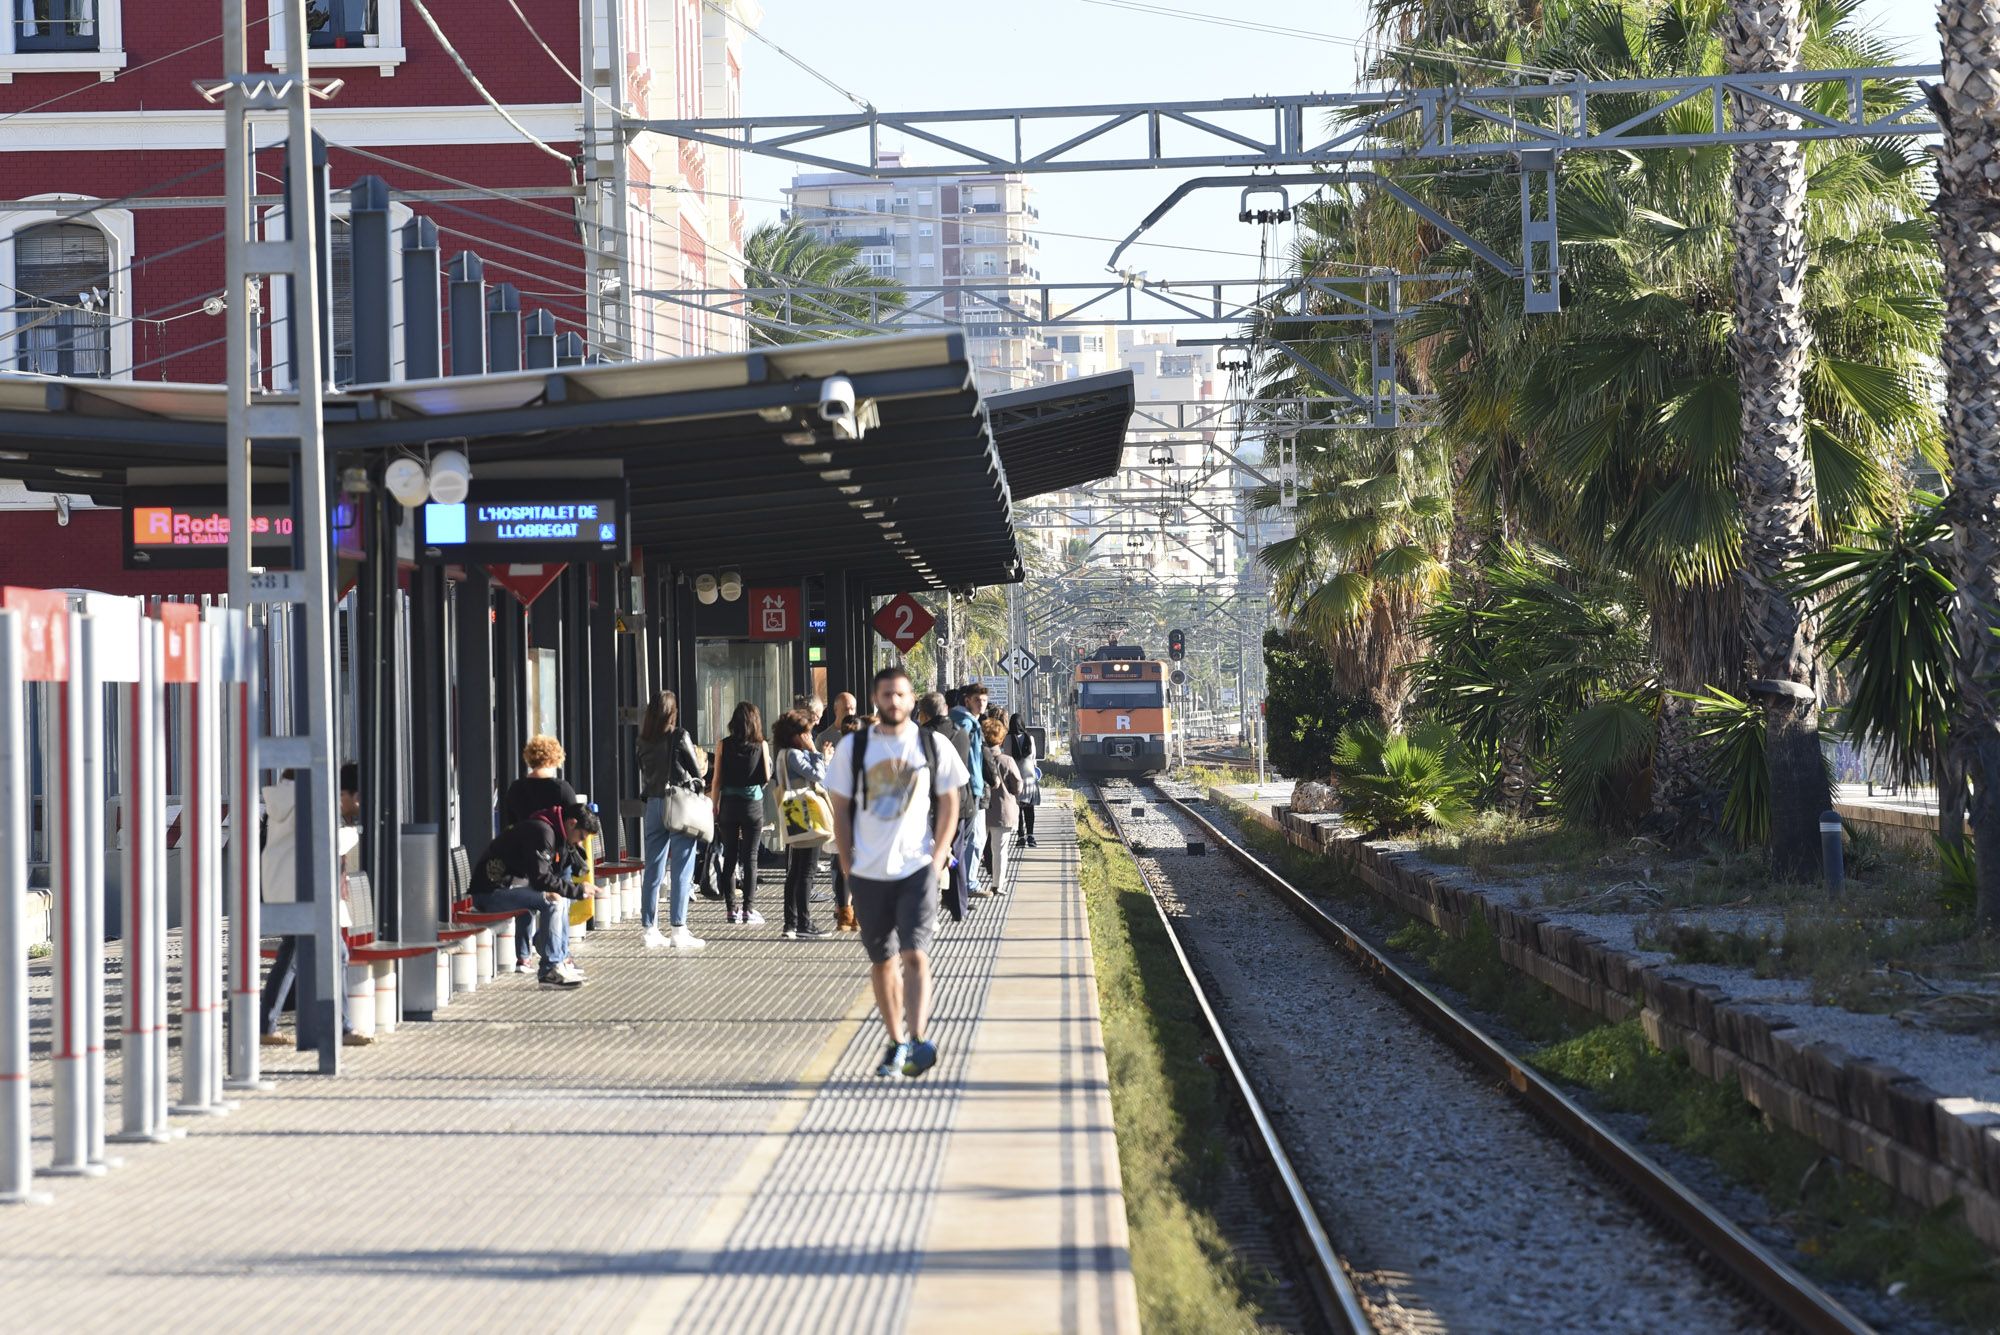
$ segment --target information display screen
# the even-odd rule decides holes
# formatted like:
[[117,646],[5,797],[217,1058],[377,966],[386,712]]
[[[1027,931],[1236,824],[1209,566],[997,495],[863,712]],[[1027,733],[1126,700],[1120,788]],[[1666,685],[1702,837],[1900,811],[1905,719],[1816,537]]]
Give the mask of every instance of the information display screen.
[[580,479],[505,479],[483,483],[475,478],[466,501],[454,504],[428,503],[420,508],[419,544],[427,558],[502,563],[546,563],[603,560],[624,561],[630,557],[625,483],[615,478]]
[[[128,488],[123,513],[125,566],[129,569],[220,568],[226,566],[231,524],[225,486],[196,485]],[[294,520],[287,484],[261,484],[252,489],[251,541],[252,564],[275,569],[290,569]],[[336,504],[331,518],[336,540],[347,537],[355,522],[351,507]]]

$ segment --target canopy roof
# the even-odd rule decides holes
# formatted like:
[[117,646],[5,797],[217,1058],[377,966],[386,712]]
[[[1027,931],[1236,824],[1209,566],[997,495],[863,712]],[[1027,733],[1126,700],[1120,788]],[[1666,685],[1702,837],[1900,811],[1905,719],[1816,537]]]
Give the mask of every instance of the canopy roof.
[[[454,377],[342,389],[325,397],[326,445],[334,457],[452,443],[466,450],[476,473],[482,460],[618,459],[630,486],[634,543],[677,567],[728,567],[775,574],[840,568],[900,587],[941,587],[1014,582],[1022,569],[1011,521],[1012,500],[1115,471],[1118,451],[1104,451],[1102,434],[1116,414],[1119,440],[1131,405],[1130,373],[995,398],[1001,420],[993,426],[973,382],[961,334],[941,332],[838,341],[671,360]],[[129,468],[221,464],[226,400],[221,386],[0,375],[0,477],[118,505]],[[818,413],[822,382],[843,375],[873,416],[860,440],[838,439]],[[1063,414],[1072,386],[1087,386],[1088,410]],[[1010,471],[1030,478],[1029,492],[1010,490]],[[1124,409],[1117,413],[1115,387],[1096,384],[1122,377]]]
[[991,396],[987,400],[988,416],[1016,502],[1077,486],[1115,473],[1119,466],[1129,421],[1135,406],[1134,378],[1131,370],[1120,371]]

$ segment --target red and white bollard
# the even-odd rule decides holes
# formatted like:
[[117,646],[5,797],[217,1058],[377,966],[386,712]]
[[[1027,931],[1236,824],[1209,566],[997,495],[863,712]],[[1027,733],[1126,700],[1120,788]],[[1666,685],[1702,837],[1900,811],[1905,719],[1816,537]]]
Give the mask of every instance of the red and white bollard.
[[[40,655],[29,653],[22,634],[30,613],[16,609],[11,590],[0,613],[0,1204],[45,1203],[49,1196],[33,1190],[29,1053],[28,945],[25,920],[28,891],[29,831],[28,716],[23,707],[25,683],[48,672],[46,647]],[[45,645],[49,627],[44,615],[39,628]]]

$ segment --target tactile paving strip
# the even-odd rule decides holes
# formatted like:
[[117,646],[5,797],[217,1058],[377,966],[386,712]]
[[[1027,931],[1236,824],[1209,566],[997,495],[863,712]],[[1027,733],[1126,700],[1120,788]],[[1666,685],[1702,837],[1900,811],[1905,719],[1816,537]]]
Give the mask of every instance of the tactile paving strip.
[[917,1274],[934,1187],[940,1170],[1012,897],[979,900],[963,922],[940,921],[931,956],[934,997],[929,1028],[941,1056],[935,1069],[918,1079],[874,1075],[887,1043],[879,1021],[863,1023],[801,1121],[685,1312],[686,1323],[699,1330],[853,1331],[899,1329]]

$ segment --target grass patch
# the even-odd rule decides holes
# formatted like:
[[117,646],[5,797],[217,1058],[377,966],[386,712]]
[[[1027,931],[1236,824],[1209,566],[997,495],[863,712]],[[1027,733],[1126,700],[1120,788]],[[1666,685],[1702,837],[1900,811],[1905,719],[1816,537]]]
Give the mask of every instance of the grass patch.
[[1520,974],[1504,962],[1490,925],[1482,918],[1473,919],[1460,937],[1451,935],[1427,923],[1414,919],[1387,939],[1388,946],[1421,959],[1437,977],[1464,995],[1475,1010],[1503,1017],[1517,1032],[1532,1040],[1544,1042],[1573,1035],[1579,1027],[1578,1011],[1550,990]]
[[28,958],[33,959],[45,958],[53,954],[53,947],[51,943],[44,942],[29,945],[27,952]]
[[1570,825],[1551,818],[1524,818],[1484,809],[1454,831],[1428,831],[1420,838],[1420,850],[1427,859],[1442,864],[1463,866],[1482,875],[1509,876],[1528,871],[1545,873],[1587,869],[1600,863],[1607,853],[1618,847],[1601,830]]
[[1262,1331],[1260,1297],[1272,1280],[1242,1265],[1214,1216],[1228,1178],[1223,1080],[1209,1062],[1216,1054],[1171,942],[1132,860],[1081,796],[1077,801],[1081,880],[1090,925],[1134,1274],[1144,1327],[1150,1331]]
[[1183,767],[1173,772],[1172,777],[1182,782],[1197,786],[1205,793],[1209,788],[1243,784],[1255,784],[1257,772],[1252,768],[1203,764],[1195,764]]
[[1820,1276],[1867,1284],[1885,1291],[1899,1284],[1942,1316],[1976,1330],[2000,1329],[2000,1264],[1960,1222],[1956,1203],[1925,1212],[1897,1199],[1886,1185],[1863,1173],[1843,1167],[1802,1136],[1771,1124],[1733,1088],[1701,1077],[1680,1054],[1665,1054],[1649,1045],[1637,1020],[1599,1028],[1530,1053],[1528,1061],[1547,1075],[1588,1089],[1607,1107],[1645,1115],[1655,1138],[1714,1160],[1731,1179],[1757,1189],[1798,1239],[1809,1268]]

